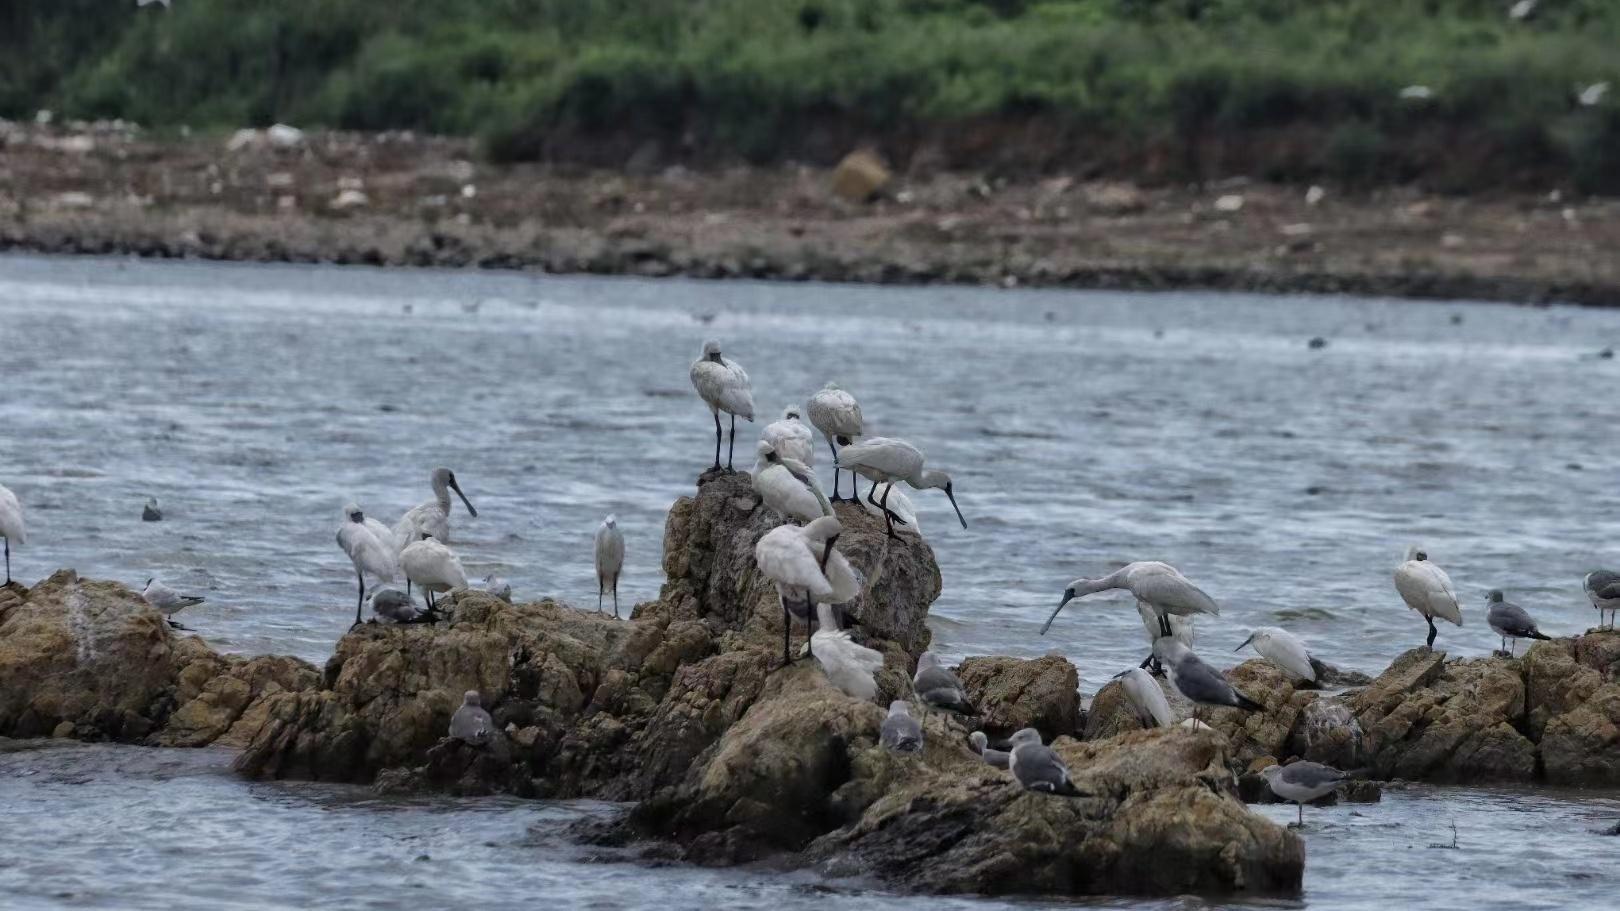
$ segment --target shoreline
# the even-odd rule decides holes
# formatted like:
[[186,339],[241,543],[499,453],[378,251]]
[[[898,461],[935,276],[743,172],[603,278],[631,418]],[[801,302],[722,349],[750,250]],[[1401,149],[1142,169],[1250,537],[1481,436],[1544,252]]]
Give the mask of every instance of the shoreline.
[[0,251],[236,261],[510,269],[548,273],[1134,291],[1205,290],[1620,306],[1620,200],[1528,193],[1448,198],[1402,188],[1357,193],[1231,180],[1208,187],[1149,187],[1060,176],[1015,181],[959,172],[897,174],[866,202],[852,202],[832,190],[836,170],[795,167],[610,172],[542,165],[498,166],[479,161],[468,141],[403,134],[311,133],[289,146],[207,137],[152,140],[129,126],[91,124],[62,128],[0,123]]

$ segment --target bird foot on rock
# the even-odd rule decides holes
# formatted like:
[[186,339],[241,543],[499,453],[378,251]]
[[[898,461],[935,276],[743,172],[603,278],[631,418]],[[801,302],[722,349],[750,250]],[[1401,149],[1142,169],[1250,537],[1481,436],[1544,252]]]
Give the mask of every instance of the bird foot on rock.
[[166,621],[172,629],[186,631],[194,631],[190,628],[183,625],[171,619]]

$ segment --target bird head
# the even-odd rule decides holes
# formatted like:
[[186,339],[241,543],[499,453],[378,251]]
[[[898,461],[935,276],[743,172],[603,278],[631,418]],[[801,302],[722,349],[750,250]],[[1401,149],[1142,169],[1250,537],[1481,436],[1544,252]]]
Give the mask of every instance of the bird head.
[[1490,590],[1486,596],[1487,603],[1500,603],[1504,601],[1504,593],[1500,590]]
[[719,341],[714,339],[705,340],[702,351],[703,359],[717,363],[722,361],[721,347]]
[[796,406],[790,406],[784,409],[782,416],[783,420],[791,420],[798,421],[802,420],[800,409]]
[[609,529],[616,528],[616,516],[611,514],[604,519],[603,524],[604,527]]
[[478,690],[467,690],[464,695],[464,705],[474,707],[481,707],[481,696]]
[[343,510],[348,519],[352,522],[359,523],[363,522],[364,515],[358,504],[350,503],[344,506]]

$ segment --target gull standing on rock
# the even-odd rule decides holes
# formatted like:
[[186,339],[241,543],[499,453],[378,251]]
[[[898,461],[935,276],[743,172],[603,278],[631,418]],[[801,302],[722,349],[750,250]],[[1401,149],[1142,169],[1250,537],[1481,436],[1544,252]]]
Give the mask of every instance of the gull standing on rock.
[[371,600],[374,614],[398,624],[433,623],[440,618],[437,613],[417,607],[406,593],[396,588],[378,588],[372,592]]
[[[836,456],[836,465],[875,482],[905,482],[915,489],[943,489],[965,530],[967,524],[954,498],[952,479],[944,471],[925,468],[925,458],[922,452],[905,441],[891,438],[875,437],[856,442],[843,448]],[[889,537],[897,537],[894,531],[895,514],[887,509],[886,501],[872,501],[884,512]]]
[[1114,679],[1119,680],[1123,691],[1135,714],[1144,727],[1170,727],[1174,722],[1174,717],[1168,702],[1156,679],[1145,670],[1138,666],[1116,675]]
[[1010,752],[989,748],[987,735],[981,731],[973,731],[968,738],[974,752],[979,755],[985,763],[1000,769],[1008,769],[1010,762]]
[[151,606],[163,613],[169,626],[176,629],[188,629],[172,619],[173,614],[185,608],[204,603],[205,599],[199,596],[182,595],[155,578],[149,578],[142,592],[142,597]]
[[1033,728],[1023,728],[1010,737],[1011,748],[1008,767],[1022,787],[1027,790],[1066,796],[1077,796],[1078,792],[1073,785],[1066,765],[1054,750],[1042,744],[1039,732]]
[[918,720],[910,714],[909,705],[903,700],[895,700],[890,703],[889,712],[880,729],[880,745],[893,752],[910,754],[921,753],[924,743],[924,731]]
[[1185,646],[1166,636],[1155,643],[1154,652],[1164,667],[1171,685],[1186,698],[1195,704],[1193,716],[1196,726],[1199,705],[1237,707],[1249,711],[1264,710],[1265,706],[1237,691],[1218,670],[1206,663]]
[[690,368],[690,379],[697,392],[710,409],[714,419],[716,436],[715,462],[712,470],[721,469],[719,459],[722,431],[719,414],[722,410],[731,416],[730,440],[726,469],[730,469],[734,450],[736,417],[740,415],[750,422],[754,421],[754,407],[748,375],[739,364],[722,356],[720,344],[717,340],[709,340],[704,343],[702,355]]
[[[1609,612],[1608,624],[1611,628],[1614,624],[1615,612],[1620,611],[1620,573],[1599,570],[1588,573],[1583,580],[1583,588],[1594,607],[1600,613],[1599,624],[1601,629],[1604,624],[1604,612]],[[0,530],[5,527],[0,523]]]
[[884,659],[881,653],[854,642],[849,633],[839,628],[837,619],[830,604],[823,602],[816,605],[819,627],[811,637],[809,648],[814,659],[819,664],[830,682],[848,695],[866,701],[874,701],[877,696],[875,673],[883,667]]
[[[337,542],[350,559],[357,573],[358,593],[355,625],[359,626],[366,595],[365,575],[369,572],[377,583],[393,581],[400,572],[392,543],[392,534],[374,521],[369,526],[364,514],[358,505],[351,503],[344,506],[344,516],[336,535]],[[373,525],[388,536],[379,541]]]
[[1340,770],[1315,762],[1301,761],[1285,766],[1271,765],[1260,772],[1271,791],[1279,797],[1296,803],[1299,813],[1297,826],[1303,826],[1303,803],[1316,800],[1331,792],[1350,776]]
[[23,512],[20,504],[14,493],[3,485],[0,485],[0,538],[4,538],[4,548],[6,572],[6,585],[11,583],[10,556],[11,546],[14,542],[20,546],[26,544],[27,538]]
[[1261,627],[1254,630],[1251,634],[1234,652],[1252,645],[1255,652],[1286,672],[1307,681],[1315,682],[1316,675],[1311,656],[1302,640],[1280,627]]
[[801,417],[801,409],[797,406],[789,406],[784,409],[782,418],[767,425],[763,430],[761,439],[770,444],[782,457],[796,460],[807,466],[813,466],[814,446],[810,427],[804,423]]
[[469,515],[476,518],[478,513],[461,489],[453,472],[446,467],[434,468],[430,475],[430,484],[435,497],[407,511],[391,531],[396,549],[400,550],[427,535],[444,544],[452,543],[449,518],[451,508],[450,491],[454,491],[464,504]]
[[464,568],[456,554],[442,543],[429,536],[406,546],[401,553],[399,563],[407,579],[423,589],[425,602],[429,611],[436,610],[432,594],[467,588],[468,583]]
[[625,548],[623,532],[618,528],[615,515],[608,515],[596,531],[594,542],[596,573],[599,585],[598,613],[602,611],[603,594],[611,590],[613,601],[615,618],[619,618],[619,609],[617,599],[617,584],[623,567]]
[[[844,556],[832,546],[841,532],[841,525],[835,517],[821,517],[804,526],[782,525],[766,533],[755,545],[756,564],[763,575],[775,583],[783,610],[784,634],[784,665],[791,662],[791,633],[793,616],[798,616],[808,624],[815,615],[812,604],[844,604],[860,595],[860,580]],[[812,657],[816,643],[812,636]]]
[[[1219,615],[1219,608],[1214,599],[1193,584],[1176,568],[1163,562],[1144,561],[1130,563],[1105,576],[1094,579],[1081,577],[1066,586],[1062,600],[1041,629],[1041,635],[1045,634],[1066,604],[1075,599],[1106,590],[1121,589],[1131,592],[1137,599],[1139,612],[1150,627],[1157,621],[1157,635],[1149,638],[1156,643],[1158,637],[1171,637],[1185,645],[1190,638],[1190,627],[1172,623],[1171,617],[1186,619],[1200,613]],[[1146,667],[1155,660],[1151,655],[1141,666]],[[1151,611],[1152,620],[1148,611],[1143,610],[1144,603]]]
[[914,690],[925,704],[932,707],[965,714],[973,714],[975,710],[959,678],[941,663],[937,655],[931,651],[925,651],[919,658],[917,671],[913,679]]
[[1437,566],[1427,560],[1427,553],[1415,546],[1408,549],[1406,561],[1399,565],[1394,574],[1395,586],[1407,605],[1424,617],[1429,629],[1425,646],[1431,649],[1438,632],[1434,622],[1436,616],[1461,627],[1462,616],[1452,583],[1447,574]]
[[821,517],[833,515],[832,506],[820,489],[814,471],[801,461],[783,456],[769,441],[761,440],[757,445],[757,460],[751,478],[752,487],[766,505],[787,519],[808,522]]
[[473,746],[483,746],[488,744],[494,735],[496,729],[492,717],[481,705],[481,694],[476,690],[468,690],[464,695],[463,704],[453,713],[449,728],[449,737],[462,741]]
[[[835,461],[833,502],[843,502],[839,488],[838,447],[851,445],[863,432],[863,422],[860,405],[854,397],[834,383],[830,382],[808,400],[807,407],[810,422],[825,436]],[[858,485],[850,500],[859,501]]]
[[1513,640],[1513,649],[1516,649],[1517,640],[1523,638],[1546,640],[1551,638],[1541,633],[1533,619],[1521,606],[1505,601],[1502,590],[1491,590],[1487,596],[1487,623],[1502,639],[1502,651],[1510,657],[1514,655],[1509,646],[1509,639]]

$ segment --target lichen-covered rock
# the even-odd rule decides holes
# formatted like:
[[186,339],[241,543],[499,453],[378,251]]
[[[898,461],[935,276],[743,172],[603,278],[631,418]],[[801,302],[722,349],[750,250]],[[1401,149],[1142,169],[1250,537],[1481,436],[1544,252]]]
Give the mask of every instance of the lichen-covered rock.
[[1366,739],[1360,723],[1348,706],[1340,700],[1325,698],[1308,698],[1301,710],[1287,741],[1286,754],[1345,770],[1360,768],[1370,761]]
[[1550,720],[1545,727],[1540,745],[1547,781],[1561,785],[1611,786],[1620,785],[1620,683],[1612,682],[1599,688],[1577,707]]
[[1044,739],[1076,734],[1079,726],[1080,707],[1078,670],[1069,662],[1056,654],[1028,660],[1006,657],[972,657],[965,659],[956,672],[975,707],[979,724],[991,737],[1004,737],[1022,728],[1033,727],[1041,731]]

